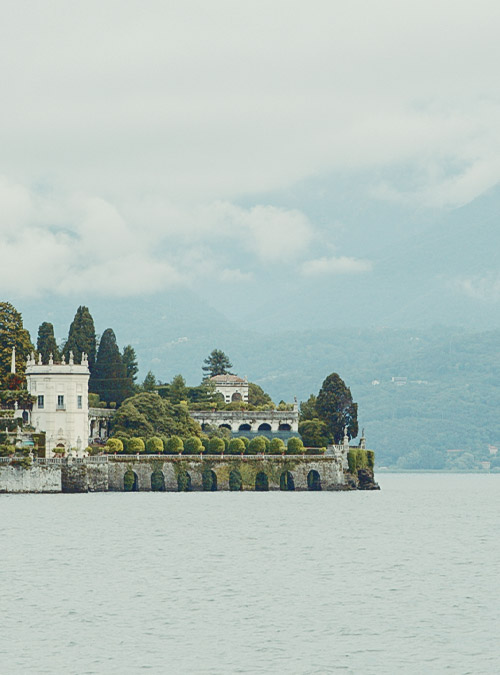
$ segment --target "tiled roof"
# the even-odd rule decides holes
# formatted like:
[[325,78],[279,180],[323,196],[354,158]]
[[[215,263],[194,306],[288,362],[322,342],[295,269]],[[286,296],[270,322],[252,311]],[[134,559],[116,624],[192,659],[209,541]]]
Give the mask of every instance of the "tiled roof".
[[213,382],[221,384],[226,383],[245,383],[245,380],[235,375],[227,374],[217,375],[210,378]]

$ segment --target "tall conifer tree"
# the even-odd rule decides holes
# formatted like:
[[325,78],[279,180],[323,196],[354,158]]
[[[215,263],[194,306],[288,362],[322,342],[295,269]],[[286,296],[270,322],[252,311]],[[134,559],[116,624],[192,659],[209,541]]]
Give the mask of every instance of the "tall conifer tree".
[[110,402],[116,402],[118,406],[123,400],[133,394],[133,384],[131,378],[127,377],[126,368],[124,364],[116,341],[116,337],[113,330],[108,328],[104,332],[101,338],[96,360],[91,375],[89,383],[89,390],[93,393],[98,394],[103,401]]
[[7,302],[0,302],[0,388],[6,387],[6,379],[11,370],[12,348],[15,347],[16,351],[16,372],[22,376],[25,370],[26,361],[31,351],[34,350],[29,333],[23,326],[22,315],[17,311],[13,305]]
[[344,435],[344,428],[347,428],[348,437],[351,439],[356,437],[358,433],[357,408],[357,403],[353,402],[351,391],[337,373],[331,373],[324,381],[318,395],[315,406],[319,418],[325,423],[328,430],[332,435],[336,443],[340,443]]
[[123,348],[122,359],[124,364],[126,368],[126,376],[130,378],[134,382],[135,382],[139,368],[138,367],[137,357],[134,349],[131,345],[127,345]]
[[43,363],[47,364],[49,359],[50,354],[52,354],[54,361],[60,361],[60,353],[55,338],[53,324],[48,322],[43,322],[39,327],[38,331],[37,346],[37,350],[42,356]]
[[67,362],[69,358],[69,351],[73,352],[75,363],[80,363],[82,351],[86,353],[88,357],[89,366],[91,373],[94,366],[96,355],[96,338],[94,322],[89,310],[86,306],[79,306],[69,330],[68,339],[64,347],[63,352]]

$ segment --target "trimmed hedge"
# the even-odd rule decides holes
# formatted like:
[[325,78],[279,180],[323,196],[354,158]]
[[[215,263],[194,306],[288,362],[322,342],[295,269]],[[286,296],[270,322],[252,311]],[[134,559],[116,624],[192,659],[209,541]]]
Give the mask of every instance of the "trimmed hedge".
[[150,437],[146,443],[146,450],[148,454],[158,454],[163,453],[164,447],[162,439],[158,437]]
[[144,439],[137,437],[133,438],[130,438],[128,444],[127,450],[129,454],[144,453],[145,449]]
[[164,445],[166,454],[178,454],[183,452],[184,446],[183,442],[181,438],[177,436],[173,436],[168,439]]
[[184,454],[189,455],[198,455],[203,453],[205,449],[201,441],[198,437],[192,436],[187,439],[184,444]]
[[303,443],[301,439],[297,437],[292,437],[288,439],[287,446],[286,454],[292,455],[296,455],[303,454],[305,450]]
[[241,438],[233,438],[230,442],[227,450],[228,454],[233,455],[237,455],[244,454],[246,448],[244,443]]

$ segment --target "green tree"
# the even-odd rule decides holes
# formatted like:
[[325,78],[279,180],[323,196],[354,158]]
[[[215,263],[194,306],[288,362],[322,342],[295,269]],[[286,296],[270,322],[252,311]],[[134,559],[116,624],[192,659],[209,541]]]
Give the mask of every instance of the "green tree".
[[306,401],[300,403],[299,417],[300,421],[311,420],[318,417],[318,412],[317,414],[316,407],[317,397],[312,393]]
[[131,379],[133,383],[136,380],[138,371],[139,370],[138,365],[136,353],[134,349],[131,345],[127,345],[123,348],[122,359],[123,363],[126,369],[126,377]]
[[156,379],[152,371],[149,370],[142,384],[142,388],[144,392],[152,392],[156,391],[157,384]]
[[205,378],[210,378],[217,375],[230,374],[230,369],[232,365],[227,356],[222,350],[214,349],[204,361],[205,365],[201,369],[206,373]]
[[171,436],[167,441],[165,445],[165,452],[168,454],[178,454],[183,452],[184,447],[183,442],[181,438],[177,436]]
[[351,439],[356,437],[358,433],[357,408],[357,404],[353,402],[351,392],[337,373],[333,373],[324,380],[316,402],[316,408],[319,418],[324,421],[336,444],[342,442],[344,435],[344,428],[347,428],[348,437]]
[[187,439],[184,444],[184,454],[194,455],[198,455],[204,452],[204,447],[199,437],[193,436]]
[[223,439],[214,436],[210,440],[208,446],[208,455],[219,455],[223,453],[225,449],[225,444]]
[[89,390],[99,395],[100,399],[108,403],[114,401],[118,405],[133,394],[133,387],[132,380],[126,376],[126,369],[116,342],[116,338],[113,330],[109,328],[104,331],[101,338],[94,367],[91,373],[89,384]]
[[55,362],[60,361],[60,356],[59,349],[55,340],[53,323],[44,322],[38,327],[37,348],[38,353],[42,355],[43,364],[48,364],[49,359],[51,353]]
[[308,419],[299,423],[299,432],[306,447],[326,447],[331,442],[332,437],[328,430],[326,423],[316,418],[314,419]]
[[69,351],[73,352],[75,363],[80,363],[82,352],[86,353],[88,357],[89,368],[92,373],[96,357],[96,347],[97,343],[96,338],[94,322],[89,310],[86,306],[80,306],[77,310],[73,321],[70,326],[68,337],[63,349],[63,354],[67,362],[69,359]]
[[107,440],[106,445],[107,452],[111,454],[123,452],[124,448],[123,442],[117,438],[111,438]]
[[145,444],[143,439],[139,437],[134,437],[129,440],[127,451],[128,450],[129,454],[143,453],[145,450]]
[[229,443],[227,452],[231,455],[239,455],[244,454],[245,450],[245,445],[241,438],[232,438]]
[[270,396],[258,385],[254,383],[248,383],[248,404],[255,406],[274,406],[273,402]]
[[154,436],[147,439],[146,444],[146,450],[148,454],[158,454],[163,453],[164,448],[162,439],[156,436]]
[[250,440],[248,447],[246,449],[246,454],[253,455],[260,454],[264,454],[266,450],[266,439],[262,436],[257,436]]
[[288,439],[287,445],[286,454],[291,455],[300,455],[304,453],[304,446],[301,439],[296,437],[292,437]]
[[24,380],[24,375],[27,358],[34,349],[30,337],[29,332],[24,328],[21,314],[9,302],[0,302],[0,388],[6,388],[6,379],[11,370],[12,350],[14,346],[16,350],[16,373]]
[[192,419],[186,406],[182,404],[174,406],[168,401],[162,398],[156,393],[142,392],[125,400],[117,411],[112,421],[113,434],[131,436],[171,436],[176,435],[184,437],[201,434],[201,429],[198,423]]
[[179,404],[182,400],[186,400],[188,390],[184,378],[179,374],[172,379],[172,382],[170,383],[169,394],[169,398],[171,402],[175,404]]
[[283,454],[285,451],[285,446],[283,440],[279,438],[273,438],[270,442],[270,446],[269,450],[270,454],[277,455]]

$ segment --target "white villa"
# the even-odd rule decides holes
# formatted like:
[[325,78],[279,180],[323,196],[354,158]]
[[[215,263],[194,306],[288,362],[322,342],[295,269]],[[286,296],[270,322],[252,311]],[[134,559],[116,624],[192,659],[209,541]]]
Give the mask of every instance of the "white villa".
[[229,403],[239,401],[248,402],[248,391],[249,387],[247,378],[241,378],[235,375],[227,374],[217,375],[210,378],[210,381],[214,383],[216,391],[224,396],[225,403]]

